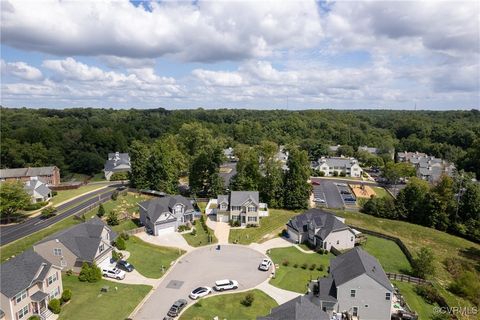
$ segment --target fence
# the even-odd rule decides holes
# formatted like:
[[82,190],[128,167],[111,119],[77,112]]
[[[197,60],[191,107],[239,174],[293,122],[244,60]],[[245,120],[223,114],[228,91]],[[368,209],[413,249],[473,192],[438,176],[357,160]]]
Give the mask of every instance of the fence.
[[141,232],[145,231],[145,227],[139,227],[139,228],[123,231],[127,234],[130,235],[134,235]]
[[395,280],[398,281],[411,283],[418,284],[424,284],[426,283],[431,284],[431,282],[427,280],[420,278],[415,277],[403,274],[401,274],[386,272],[387,277],[391,280]]

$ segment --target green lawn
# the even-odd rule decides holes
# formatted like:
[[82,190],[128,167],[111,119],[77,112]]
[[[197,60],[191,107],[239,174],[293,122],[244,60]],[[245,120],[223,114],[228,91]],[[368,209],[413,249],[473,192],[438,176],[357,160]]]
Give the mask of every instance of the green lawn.
[[209,239],[207,233],[206,233],[201,225],[200,221],[198,220],[195,225],[196,231],[196,235],[194,236],[190,233],[186,233],[182,235],[188,243],[190,245],[194,247],[197,247],[215,243],[219,242],[218,241],[214,234],[214,231],[210,229],[210,238],[211,242],[208,242]]
[[[62,308],[59,319],[61,320],[90,319],[114,320],[127,318],[144,297],[148,294],[152,287],[145,285],[130,285],[108,281],[103,279],[96,283],[80,282],[76,276],[62,276],[63,284],[64,289],[68,289],[72,290],[72,300]],[[110,290],[106,293],[99,292],[103,286],[109,286]]]
[[240,244],[261,243],[277,236],[284,228],[289,219],[298,214],[298,212],[286,210],[273,209],[269,209],[269,216],[267,217],[261,218],[259,227],[246,228],[242,229],[230,229],[229,240],[232,243],[236,241]]
[[372,187],[376,194],[376,196],[380,198],[389,197],[391,198],[392,197],[384,188],[380,187]]
[[133,264],[139,273],[149,278],[159,278],[164,274],[162,271],[162,265],[165,272],[170,266],[172,261],[176,260],[179,256],[183,254],[183,250],[166,247],[157,246],[143,241],[137,237],[131,235],[129,239],[126,243],[126,250],[130,252],[129,262]]
[[86,185],[82,186],[77,189],[65,190],[61,190],[57,191],[57,195],[53,197],[51,201],[53,205],[57,205],[62,202],[63,202],[72,198],[83,194],[100,188],[105,187],[106,186],[101,185],[89,184],[91,185]]
[[[188,320],[192,319],[197,320],[210,320],[217,316],[219,319],[238,320],[256,319],[259,316],[264,316],[270,313],[271,309],[277,306],[277,304],[271,297],[259,290],[255,289],[250,291],[239,293],[226,294],[205,298],[200,300],[185,311],[180,318],[180,320]],[[242,305],[241,302],[248,293],[253,294],[254,298],[253,304],[249,307]]]
[[202,213],[205,213],[205,209],[206,209],[207,202],[197,202],[197,204],[200,209]]
[[[310,254],[301,252],[301,251],[294,247],[289,247],[287,248],[283,248],[271,249],[269,255],[274,263],[279,265],[274,279],[270,280],[270,284],[280,288],[301,293],[305,293],[307,284],[309,280],[318,278],[320,276],[326,275],[330,259],[334,257],[331,253],[327,254],[327,255],[315,253]],[[323,264],[323,271],[315,269],[310,271],[309,267],[314,264],[318,267]],[[282,263],[288,259],[289,265],[285,267]],[[308,266],[305,270],[301,267],[305,262]],[[298,263],[297,269],[293,266]]]
[[377,258],[382,266],[386,272],[390,272],[408,274],[411,272],[411,267],[409,262],[403,252],[401,251],[399,246],[393,241],[377,237],[371,235],[367,235],[367,242],[361,246],[365,249],[365,250]]
[[434,305],[428,303],[420,296],[414,291],[415,285],[410,283],[403,282],[397,281],[391,281],[400,291],[411,310],[417,312],[420,320],[426,319],[424,320],[430,319],[433,314]]

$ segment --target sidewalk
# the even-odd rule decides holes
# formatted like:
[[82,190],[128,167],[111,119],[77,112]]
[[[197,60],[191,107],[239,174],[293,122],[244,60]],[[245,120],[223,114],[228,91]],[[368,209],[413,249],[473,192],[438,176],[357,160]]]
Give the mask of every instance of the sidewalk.
[[267,241],[263,243],[253,243],[249,245],[249,247],[260,252],[264,254],[266,254],[267,250],[275,248],[281,248],[293,246],[295,245],[291,242],[283,238],[278,237]]
[[267,279],[267,280],[256,287],[256,289],[258,289],[262,291],[274,299],[279,305],[291,300],[301,295],[303,295],[302,294],[295,292],[278,288],[273,286],[268,283],[270,279]]

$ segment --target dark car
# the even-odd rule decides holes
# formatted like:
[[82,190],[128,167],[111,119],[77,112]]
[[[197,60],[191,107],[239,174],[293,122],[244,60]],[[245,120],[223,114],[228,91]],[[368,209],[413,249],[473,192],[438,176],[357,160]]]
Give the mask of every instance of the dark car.
[[187,304],[187,301],[184,299],[179,299],[174,303],[168,312],[167,315],[171,317],[176,317]]
[[345,196],[344,201],[350,202],[354,202],[357,200],[355,198],[351,197],[346,197]]
[[352,193],[346,190],[341,190],[340,192],[341,194],[345,194],[348,195]]
[[320,185],[320,182],[316,181],[312,181],[311,184],[314,185],[318,185],[316,186]]
[[117,263],[117,268],[118,268],[127,272],[131,272],[135,269],[134,266],[127,261],[123,260],[119,260]]

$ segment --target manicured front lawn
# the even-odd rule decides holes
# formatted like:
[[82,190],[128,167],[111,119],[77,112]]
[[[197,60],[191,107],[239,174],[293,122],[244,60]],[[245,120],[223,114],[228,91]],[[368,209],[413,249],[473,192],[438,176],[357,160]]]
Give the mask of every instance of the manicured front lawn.
[[190,233],[186,233],[182,235],[188,243],[190,245],[194,247],[197,247],[215,243],[219,242],[218,241],[214,234],[214,231],[210,229],[207,227],[210,231],[210,241],[212,242],[209,242],[209,237],[203,228],[199,220],[198,219],[195,225],[196,231],[196,235],[194,236]]
[[400,291],[411,310],[417,312],[419,316],[419,319],[430,319],[433,314],[434,305],[428,303],[420,296],[415,292],[415,284],[397,281],[391,281]]
[[230,229],[229,242],[233,243],[236,241],[240,244],[261,243],[277,236],[287,226],[285,226],[289,219],[298,214],[298,212],[286,210],[274,209],[269,209],[269,216],[267,217],[261,218],[259,227],[246,228],[242,229]]
[[411,267],[409,262],[403,252],[401,251],[399,246],[393,241],[377,237],[371,235],[367,235],[367,239],[366,243],[362,245],[363,249],[377,258],[382,266],[386,272],[390,272],[408,274],[411,272]]
[[[327,274],[330,259],[334,257],[331,253],[327,254],[327,255],[315,253],[304,253],[294,247],[290,247],[284,248],[271,249],[269,255],[274,263],[280,267],[276,271],[275,278],[270,280],[270,284],[280,288],[301,293],[305,293],[309,280],[317,278]],[[289,263],[288,266],[284,266],[283,263],[286,259]],[[308,268],[304,269],[303,270],[302,265],[306,263]],[[315,264],[314,270],[310,270],[311,264]],[[317,269],[321,264],[323,267],[323,271]],[[297,267],[293,266],[297,263]]]
[[105,187],[104,185],[92,184],[88,184],[90,185],[85,185],[80,187],[77,189],[65,190],[61,190],[57,191],[57,195],[52,198],[51,202],[55,205],[75,197],[91,191]]
[[172,261],[176,260],[176,259],[185,252],[180,249],[176,249],[165,247],[157,246],[143,241],[137,237],[131,235],[129,239],[126,243],[126,250],[130,252],[129,262],[133,264],[139,273],[149,278],[159,278],[164,274],[161,270],[163,265],[165,273],[170,266]]
[[[209,320],[215,318],[232,320],[239,319],[245,320],[250,319],[255,319],[259,316],[264,316],[270,313],[271,309],[277,306],[277,304],[270,296],[259,290],[255,289],[250,291],[239,293],[226,294],[205,298],[200,300],[185,311],[180,318],[182,320],[188,320],[192,319],[199,320]],[[254,300],[251,306],[247,307],[241,304],[241,302],[249,292],[254,295]]]
[[[66,276],[62,276],[64,290],[68,289],[72,290],[72,300],[62,308],[59,319],[62,320],[91,319],[114,320],[127,318],[134,309],[153,287],[146,285],[132,285],[108,281],[103,279],[96,283],[80,282],[76,276]],[[105,286],[109,286],[109,292],[101,292],[101,288]]]

